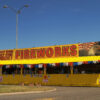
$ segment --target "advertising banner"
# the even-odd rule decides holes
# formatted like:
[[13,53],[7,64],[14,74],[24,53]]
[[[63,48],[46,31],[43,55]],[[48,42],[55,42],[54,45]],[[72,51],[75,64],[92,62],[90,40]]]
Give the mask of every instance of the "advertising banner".
[[62,58],[66,57],[66,58],[70,57],[74,57],[89,56],[100,56],[100,42],[90,42],[86,43],[80,43],[76,44],[64,45],[51,46],[43,47],[27,48],[23,49],[19,49],[5,50],[0,50],[0,60],[17,60],[32,59],[39,59],[43,58],[41,59],[50,58],[60,58],[58,57]]
[[51,58],[66,57],[78,57],[79,55],[79,53],[78,44],[72,44],[70,45],[64,45],[52,46],[44,47],[32,48],[20,49],[6,50],[0,50],[0,60],[13,60],[28,59],[34,59],[47,58]]

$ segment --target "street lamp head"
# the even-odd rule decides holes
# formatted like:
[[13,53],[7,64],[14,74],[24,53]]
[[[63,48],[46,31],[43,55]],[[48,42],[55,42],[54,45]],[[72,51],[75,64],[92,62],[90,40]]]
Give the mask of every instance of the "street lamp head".
[[8,6],[6,5],[4,5],[3,8],[8,8]]
[[17,10],[12,7],[8,6],[9,5],[4,5],[3,8],[7,8],[11,9],[15,14],[16,12],[16,49],[18,46],[18,35],[17,37],[18,31],[18,14],[20,14],[22,9],[25,7],[26,7],[26,8],[30,6],[28,5],[24,5],[20,8]]
[[30,6],[28,5],[24,5],[25,8],[26,6],[26,8]]

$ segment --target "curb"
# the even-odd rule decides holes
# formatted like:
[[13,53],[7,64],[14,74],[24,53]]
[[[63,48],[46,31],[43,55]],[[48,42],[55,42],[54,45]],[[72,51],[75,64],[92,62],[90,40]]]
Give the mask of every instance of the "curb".
[[40,93],[49,92],[56,91],[56,88],[53,88],[55,89],[44,91],[36,91],[24,92],[20,92],[8,93],[1,93],[0,96],[6,95],[10,95],[21,94],[25,94],[36,93]]

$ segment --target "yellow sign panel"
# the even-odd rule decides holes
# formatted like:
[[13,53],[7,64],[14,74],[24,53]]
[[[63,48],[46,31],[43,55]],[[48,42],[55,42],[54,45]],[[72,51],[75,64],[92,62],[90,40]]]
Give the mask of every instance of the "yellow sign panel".
[[57,58],[62,57],[60,58],[65,57],[78,57],[79,55],[78,44],[72,44],[70,45],[65,45],[51,46],[45,47],[31,48],[21,49],[7,50],[1,50],[0,53],[0,60],[17,60],[32,59],[39,59],[43,58],[41,59],[48,58]]

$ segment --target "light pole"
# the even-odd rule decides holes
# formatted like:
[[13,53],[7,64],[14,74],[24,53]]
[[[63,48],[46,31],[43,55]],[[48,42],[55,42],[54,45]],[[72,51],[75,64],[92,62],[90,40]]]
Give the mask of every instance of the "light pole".
[[18,14],[20,14],[22,9],[25,7],[27,7],[25,8],[29,7],[29,5],[25,5],[20,8],[17,10],[7,5],[4,5],[3,8],[7,8],[11,9],[15,14],[16,12],[16,50],[18,47]]

